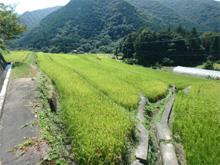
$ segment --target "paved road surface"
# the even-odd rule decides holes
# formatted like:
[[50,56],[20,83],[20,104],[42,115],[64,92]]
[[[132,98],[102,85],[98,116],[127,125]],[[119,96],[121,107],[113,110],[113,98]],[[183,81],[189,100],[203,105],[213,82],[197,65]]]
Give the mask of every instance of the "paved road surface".
[[7,92],[6,99],[2,113],[2,117],[0,120],[0,165],[22,165],[31,164],[35,165],[39,163],[41,156],[39,152],[33,147],[29,149],[27,153],[20,157],[21,151],[8,152],[11,148],[24,142],[23,137],[37,137],[38,135],[39,129],[34,126],[28,126],[24,128],[21,128],[22,126],[36,120],[33,114],[32,115],[33,110],[30,106],[34,100],[34,92],[36,85],[36,80],[32,80],[31,78],[24,78],[22,79],[10,80],[9,85]]

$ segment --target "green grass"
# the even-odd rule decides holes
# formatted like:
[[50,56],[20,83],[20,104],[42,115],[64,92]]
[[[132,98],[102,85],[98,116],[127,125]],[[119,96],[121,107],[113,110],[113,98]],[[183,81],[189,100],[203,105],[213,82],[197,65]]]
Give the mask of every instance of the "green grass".
[[14,79],[23,78],[34,77],[36,76],[36,72],[34,68],[33,67],[32,62],[33,64],[33,59],[34,53],[32,52],[26,51],[22,51],[24,52],[14,52],[10,54],[4,56],[5,60],[8,62],[14,62],[12,69],[12,74],[11,78]]
[[13,52],[10,54],[4,55],[5,60],[8,62],[22,62],[20,63],[24,62],[27,57],[31,52],[27,51],[21,51],[17,52]]
[[3,56],[7,55],[10,51],[8,49],[4,50],[0,48],[0,54],[4,55]]
[[103,53],[105,54],[97,54],[97,56],[112,56],[112,57],[116,55],[112,54],[107,54]]
[[174,68],[176,67],[170,67],[162,66],[161,71],[168,72],[172,73]]

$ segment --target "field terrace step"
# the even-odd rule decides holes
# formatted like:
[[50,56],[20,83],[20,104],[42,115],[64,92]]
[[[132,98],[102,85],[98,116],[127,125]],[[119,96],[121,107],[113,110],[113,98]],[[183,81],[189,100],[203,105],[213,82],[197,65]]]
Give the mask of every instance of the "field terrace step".
[[148,150],[149,144],[149,134],[145,127],[140,123],[145,120],[144,111],[145,105],[147,104],[147,100],[144,95],[140,94],[141,100],[139,104],[138,111],[138,118],[140,122],[138,122],[137,128],[140,134],[139,139],[139,144],[135,154],[136,159],[133,163],[132,161],[132,165],[136,165],[145,164],[147,163]]
[[169,120],[169,118],[172,108],[173,104],[175,100],[175,96],[171,96],[171,97],[169,101],[166,106],[161,119],[161,124],[165,124],[163,125],[168,124]]
[[148,131],[145,128],[140,122],[138,125],[138,130],[140,133],[139,141],[139,145],[137,149],[135,154],[136,158],[137,159],[144,163],[146,163],[147,159],[148,151],[149,135]]
[[138,120],[139,118],[140,122],[143,122],[145,119],[144,113],[144,109],[147,104],[147,100],[142,93],[141,95],[140,93],[141,100],[139,104],[138,111]]
[[172,144],[170,143],[165,144],[161,143],[160,145],[160,149],[162,160],[163,165],[178,165],[178,162],[176,157],[175,150]]
[[168,125],[169,123],[170,113],[171,115],[173,105],[175,100],[175,96],[171,96],[166,106],[161,119],[161,122],[156,124],[156,130],[157,140],[159,147],[161,156],[161,160],[163,164],[164,165],[178,165],[178,163],[174,147],[173,146],[170,142],[172,139]]
[[162,141],[168,141],[172,140],[172,137],[170,135],[168,126],[160,123],[158,123],[156,124],[156,128],[158,143],[160,143]]

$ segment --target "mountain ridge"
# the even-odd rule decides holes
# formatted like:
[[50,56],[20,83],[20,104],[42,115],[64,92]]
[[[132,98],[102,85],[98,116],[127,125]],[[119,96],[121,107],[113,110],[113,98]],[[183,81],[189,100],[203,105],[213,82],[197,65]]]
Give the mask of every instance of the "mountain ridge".
[[62,7],[63,6],[56,6],[54,7],[53,7],[42,9],[31,11],[27,11],[21,15],[19,15],[20,19],[20,24],[27,24],[28,29],[32,29],[34,27],[39,23],[40,23],[41,20],[51,13]]
[[[200,32],[210,31],[210,27],[206,28],[205,24],[201,25],[198,23],[193,22],[191,18],[190,18],[177,13],[175,8],[169,5],[168,2],[172,2],[172,0],[113,0],[71,0],[67,5],[49,14],[35,27],[32,30],[16,41],[15,47],[19,47],[23,49],[29,49],[38,51],[38,50],[46,52],[55,52],[53,53],[62,52],[66,53],[75,50],[88,52],[89,51],[95,51],[100,48],[106,52],[112,52],[114,46],[116,41],[130,33],[136,31],[142,27],[147,27],[155,31],[166,30],[169,26],[173,29],[178,27],[180,23],[185,29],[190,30],[194,27]],[[190,0],[183,0],[184,3]],[[182,1],[177,0],[179,4]],[[198,2],[198,6],[202,5]]]
[[43,49],[46,47],[53,48],[51,47],[56,47],[57,51],[62,51],[64,52],[79,48],[82,44],[91,47],[104,45],[104,42],[100,43],[94,43],[94,40],[102,40],[102,38],[106,38],[106,42],[111,43],[112,41],[116,41],[120,38],[137,29],[143,26],[148,26],[152,28],[161,28],[159,22],[156,18],[152,19],[152,17],[145,14],[140,13],[138,9],[125,0],[114,0],[110,1],[106,0],[99,1],[101,0],[72,0],[65,6],[52,13],[48,16],[43,19],[38,26],[33,29],[28,35],[21,39],[22,46],[34,47],[36,49]]

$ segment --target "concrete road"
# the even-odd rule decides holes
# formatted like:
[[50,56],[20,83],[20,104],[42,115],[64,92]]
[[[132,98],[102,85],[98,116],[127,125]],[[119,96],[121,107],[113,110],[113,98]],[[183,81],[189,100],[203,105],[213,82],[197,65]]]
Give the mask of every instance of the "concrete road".
[[34,95],[34,91],[36,87],[37,80],[33,80],[32,78],[25,78],[21,79],[10,80],[9,85],[6,96],[6,100],[2,112],[2,117],[0,120],[0,165],[25,165],[30,164],[37,165],[41,160],[41,156],[36,147],[30,147],[27,152],[23,156],[19,156],[21,153],[20,149],[12,152],[8,151],[15,146],[24,143],[24,137],[37,137],[39,132],[38,128],[34,126],[29,126],[22,128],[21,127],[31,122],[35,121],[35,116],[32,114],[33,110],[29,105],[31,105],[35,99]]

